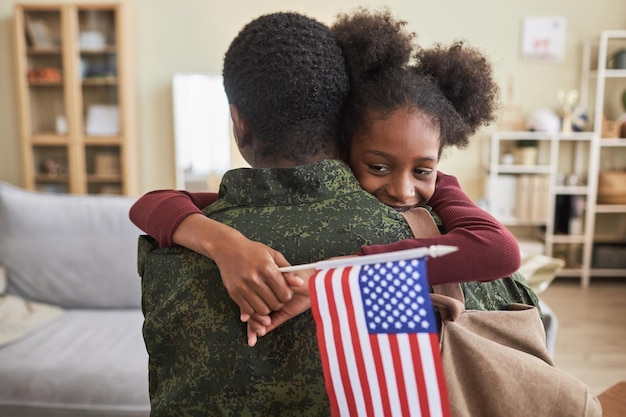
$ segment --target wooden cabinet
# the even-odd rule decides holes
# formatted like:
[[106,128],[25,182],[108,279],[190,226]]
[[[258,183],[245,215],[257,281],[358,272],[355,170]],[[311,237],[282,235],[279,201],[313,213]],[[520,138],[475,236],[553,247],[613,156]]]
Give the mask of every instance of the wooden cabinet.
[[138,164],[135,105],[135,67],[133,63],[133,35],[128,8],[122,4],[52,4],[40,5],[18,4],[15,9],[15,30],[20,126],[25,188],[64,193],[115,194],[136,195],[138,191]]

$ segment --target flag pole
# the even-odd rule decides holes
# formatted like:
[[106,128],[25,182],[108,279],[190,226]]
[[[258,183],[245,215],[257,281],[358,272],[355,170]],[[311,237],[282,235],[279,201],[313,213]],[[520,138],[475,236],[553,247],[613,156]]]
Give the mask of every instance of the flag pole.
[[390,262],[406,259],[410,259],[421,258],[426,256],[433,257],[440,257],[457,251],[459,247],[446,245],[430,245],[432,246],[390,252],[377,254],[339,258],[320,261],[313,263],[297,265],[279,268],[280,272],[290,272],[307,269],[316,269],[318,270],[377,263]]

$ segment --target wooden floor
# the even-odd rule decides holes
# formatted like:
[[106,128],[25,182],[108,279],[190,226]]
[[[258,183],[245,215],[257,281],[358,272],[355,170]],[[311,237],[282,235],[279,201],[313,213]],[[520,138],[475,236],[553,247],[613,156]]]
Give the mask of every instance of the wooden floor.
[[567,371],[587,384],[595,396],[620,381],[626,381],[626,280],[606,279],[599,281],[593,280],[588,289],[582,289],[577,281],[569,278],[556,279],[539,297],[556,313],[558,320],[558,330],[554,358],[557,367]]

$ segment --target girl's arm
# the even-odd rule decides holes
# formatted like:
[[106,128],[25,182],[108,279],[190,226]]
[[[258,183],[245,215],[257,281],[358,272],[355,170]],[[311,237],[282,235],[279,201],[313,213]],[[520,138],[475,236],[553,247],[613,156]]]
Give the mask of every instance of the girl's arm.
[[427,264],[430,284],[440,284],[453,282],[488,281],[512,275],[521,265],[521,256],[519,246],[513,234],[488,213],[473,203],[463,191],[455,177],[438,172],[435,192],[428,203],[439,216],[446,230],[446,234],[436,237],[409,239],[385,245],[374,245],[362,248],[359,254],[372,254],[439,244],[459,247],[458,251],[441,258],[430,258]]
[[290,265],[282,254],[263,244],[248,239],[237,230],[206,217],[200,209],[217,200],[217,193],[192,193],[174,190],[158,190],[146,194],[136,201],[128,213],[132,222],[145,232],[157,239],[161,247],[170,247],[176,244],[195,251],[214,260],[219,268],[225,286],[229,294],[240,308],[243,320],[247,320],[248,316],[254,313],[266,315],[272,311],[279,310],[293,295],[293,290],[290,286],[299,286],[303,282],[293,274],[282,274],[277,268]]
[[180,190],[156,190],[148,193],[139,198],[130,209],[129,216],[132,222],[143,231],[157,240],[160,247],[171,247],[177,244],[184,246],[183,244],[174,241],[174,233],[182,221],[191,214],[203,214],[202,209],[217,200],[217,193],[207,192],[192,193]]

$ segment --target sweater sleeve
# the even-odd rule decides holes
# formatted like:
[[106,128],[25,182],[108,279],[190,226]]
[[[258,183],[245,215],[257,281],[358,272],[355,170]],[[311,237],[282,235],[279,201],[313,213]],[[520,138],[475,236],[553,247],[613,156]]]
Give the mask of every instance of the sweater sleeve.
[[455,282],[488,281],[512,275],[521,265],[521,256],[519,246],[513,234],[488,213],[473,203],[463,191],[455,177],[438,172],[436,189],[429,204],[441,219],[446,232],[443,236],[409,239],[385,245],[364,246],[358,254],[373,254],[438,244],[456,246],[460,249],[444,257],[428,259],[428,268],[430,284],[439,284]]
[[181,190],[157,190],[148,193],[139,198],[130,209],[129,216],[132,222],[143,231],[157,240],[161,247],[170,247],[175,245],[172,239],[175,230],[178,226],[187,216],[197,213],[202,214],[202,209],[217,200],[217,193],[209,192],[199,192],[193,193]]

